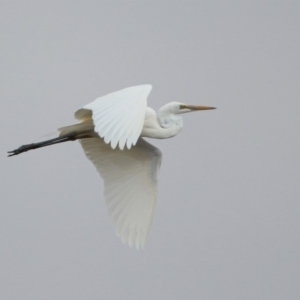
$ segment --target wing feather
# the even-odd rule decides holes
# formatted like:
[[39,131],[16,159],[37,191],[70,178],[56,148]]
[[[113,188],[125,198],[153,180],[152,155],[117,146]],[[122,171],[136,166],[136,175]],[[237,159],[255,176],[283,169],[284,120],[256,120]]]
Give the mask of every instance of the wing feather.
[[153,219],[157,195],[157,177],[160,167],[162,154],[159,149],[140,138],[135,146],[128,150],[113,149],[100,138],[96,137],[79,140],[87,157],[94,165],[100,174],[104,181],[104,193],[105,201],[109,214],[114,222],[116,234],[120,237],[123,243],[127,243],[131,246],[135,245],[137,249],[144,247]]
[[125,146],[129,149],[136,144],[141,134],[144,122],[147,104],[147,98],[152,89],[152,85],[141,85],[124,89],[98,98],[94,101],[75,112],[75,117],[80,120],[83,121],[89,117],[91,112],[95,130],[101,138],[104,138],[105,143],[110,144],[113,149],[115,149],[119,143],[119,148],[122,150]]

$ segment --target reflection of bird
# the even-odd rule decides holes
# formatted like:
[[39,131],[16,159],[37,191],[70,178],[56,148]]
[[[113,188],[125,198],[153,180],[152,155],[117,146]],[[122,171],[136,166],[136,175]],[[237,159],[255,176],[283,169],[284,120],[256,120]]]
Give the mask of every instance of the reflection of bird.
[[182,103],[172,102],[159,109],[158,114],[152,109],[147,106],[147,98],[152,89],[152,85],[141,85],[124,89],[98,98],[91,103],[78,110],[74,115],[81,123],[59,129],[59,137],[38,143],[24,145],[15,150],[9,152],[11,156],[33,149],[68,141],[79,140],[87,157],[93,163],[103,179],[105,188],[104,194],[109,213],[113,220],[117,235],[121,237],[123,243],[129,242],[130,247],[134,245],[138,248],[143,248],[152,223],[157,195],[157,175],[160,167],[162,154],[160,150],[147,142],[142,137],[162,139],[173,137],[179,133],[183,126],[183,121],[179,114],[200,110],[206,110],[213,109],[213,107],[187,105]]

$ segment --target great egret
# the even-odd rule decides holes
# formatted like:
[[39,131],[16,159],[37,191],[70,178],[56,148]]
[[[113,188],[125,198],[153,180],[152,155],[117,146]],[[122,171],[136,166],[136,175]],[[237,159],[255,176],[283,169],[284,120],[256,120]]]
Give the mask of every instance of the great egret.
[[131,246],[135,245],[137,249],[144,247],[153,219],[155,206],[157,198],[157,176],[160,168],[162,157],[161,151],[157,148],[145,141],[142,137],[162,139],[173,137],[183,129],[183,121],[179,114],[195,111],[215,109],[213,107],[188,105],[183,103],[172,102],[160,108],[157,115],[153,109],[147,107],[147,98],[153,87],[148,84],[126,88],[99,98],[75,112],[75,116],[80,123],[58,129],[60,133],[59,137],[42,142],[24,145],[15,150],[9,152],[10,156],[17,155],[26,151],[67,141],[79,140],[87,157],[94,165],[104,181],[104,196],[108,211],[113,220],[117,235],[121,237],[122,243],[127,243]]

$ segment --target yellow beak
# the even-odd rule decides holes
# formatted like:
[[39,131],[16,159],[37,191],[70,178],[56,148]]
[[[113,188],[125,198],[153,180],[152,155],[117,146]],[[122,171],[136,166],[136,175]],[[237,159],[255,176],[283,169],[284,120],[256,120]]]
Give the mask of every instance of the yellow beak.
[[186,105],[186,108],[193,110],[209,110],[216,109],[215,107],[203,106],[198,106]]

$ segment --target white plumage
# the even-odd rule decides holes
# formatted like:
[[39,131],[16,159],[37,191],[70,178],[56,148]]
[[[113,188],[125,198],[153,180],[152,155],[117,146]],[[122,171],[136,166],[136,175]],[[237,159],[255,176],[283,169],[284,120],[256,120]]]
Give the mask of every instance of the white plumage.
[[92,118],[95,125],[95,130],[101,138],[104,138],[105,143],[110,143],[112,148],[115,149],[118,143],[120,150],[124,149],[125,143],[129,150],[137,141],[140,136],[143,127],[146,109],[147,107],[147,98],[152,89],[152,85],[141,85],[134,87],[130,87],[98,98],[75,113],[75,117],[80,120],[85,116],[88,111],[92,111]]
[[157,196],[157,176],[161,162],[161,151],[145,141],[141,138],[137,143],[137,145],[129,150],[127,149],[122,150],[118,149],[112,150],[110,146],[104,143],[102,139],[98,138],[81,139],[80,141],[86,155],[96,167],[104,181],[105,191],[104,189],[105,202],[109,213],[114,223],[117,235],[121,237],[123,243],[127,242],[131,246],[135,245],[137,249],[143,248],[152,223]]
[[193,106],[182,103],[172,102],[162,107],[157,113],[147,106],[147,99],[153,87],[149,84],[131,87],[101,97],[75,112],[75,116],[81,123],[64,127],[59,129],[60,133],[59,137],[39,143],[24,145],[15,150],[9,151],[10,157],[33,149],[73,140],[79,140],[87,157],[94,165],[104,181],[104,197],[109,214],[113,220],[116,232],[121,239],[123,243],[127,243],[131,246],[135,245],[137,249],[144,247],[148,235],[152,224],[157,196],[157,176],[160,168],[162,157],[161,151],[157,148],[145,141],[142,137],[163,139],[172,137],[179,133],[184,125],[180,114],[193,111],[213,109],[213,107],[199,106]]

